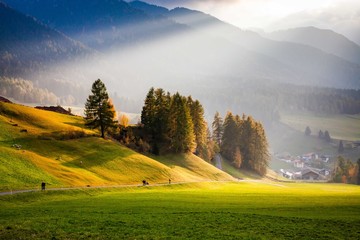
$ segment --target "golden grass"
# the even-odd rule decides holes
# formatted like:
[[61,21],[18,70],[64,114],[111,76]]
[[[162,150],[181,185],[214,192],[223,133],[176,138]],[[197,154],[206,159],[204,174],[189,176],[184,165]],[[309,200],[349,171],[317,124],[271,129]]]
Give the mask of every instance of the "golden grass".
[[[38,187],[43,178],[53,187],[67,186],[88,186],[131,184],[140,184],[143,178],[152,183],[166,183],[170,179],[174,182],[205,181],[212,180],[232,180],[231,176],[217,169],[203,160],[191,154],[167,156],[154,159],[153,156],[145,156],[123,146],[111,140],[107,140],[96,137],[87,137],[69,140],[61,140],[63,135],[68,132],[83,131],[88,135],[93,135],[97,132],[82,128],[84,124],[82,117],[70,116],[14,104],[0,103],[0,126],[2,130],[0,134],[0,159],[6,164],[7,168],[0,168],[0,189]],[[27,168],[30,163],[33,173],[37,170],[39,174],[27,174]],[[21,145],[21,151],[11,146],[15,144]],[[26,128],[26,133],[19,131]]]

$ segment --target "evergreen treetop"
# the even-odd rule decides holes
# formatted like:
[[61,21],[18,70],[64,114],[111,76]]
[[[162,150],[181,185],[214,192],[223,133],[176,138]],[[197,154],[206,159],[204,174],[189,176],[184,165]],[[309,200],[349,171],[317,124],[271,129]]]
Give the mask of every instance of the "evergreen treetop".
[[105,131],[109,128],[117,127],[116,126],[117,121],[113,119],[115,119],[116,112],[110,100],[104,83],[99,79],[93,83],[91,91],[92,93],[87,99],[84,112],[85,114],[86,126],[87,126],[93,129],[100,128],[101,133],[101,137],[104,138],[105,136]]

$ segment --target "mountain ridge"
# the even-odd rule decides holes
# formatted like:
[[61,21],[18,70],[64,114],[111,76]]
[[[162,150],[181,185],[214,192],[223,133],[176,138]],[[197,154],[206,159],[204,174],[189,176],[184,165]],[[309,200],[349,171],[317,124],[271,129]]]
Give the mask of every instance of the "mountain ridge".
[[[135,16],[132,24],[117,23],[109,14],[102,15],[101,11],[91,22],[110,23],[104,29],[94,26],[95,32],[80,31],[78,35],[70,32],[69,38],[87,36],[87,42],[94,43],[92,50],[102,53],[94,62],[86,59],[79,64],[73,63],[62,64],[55,60],[52,67],[58,70],[56,74],[52,74],[50,66],[47,75],[42,72],[32,77],[27,74],[26,78],[37,83],[42,78],[41,85],[57,95],[76,100],[71,102],[81,103],[85,101],[88,88],[93,80],[100,78],[105,81],[115,100],[115,105],[130,112],[140,112],[143,98],[149,88],[154,86],[174,91],[181,91],[209,103],[206,107],[211,115],[215,110],[212,103],[221,102],[216,110],[223,111],[231,109],[236,113],[238,109],[250,109],[249,114],[256,115],[254,107],[244,106],[238,107],[237,101],[228,98],[229,93],[239,96],[248,81],[264,85],[265,82],[286,83],[296,86],[301,85],[352,89],[360,88],[360,66],[335,55],[323,51],[313,47],[291,42],[276,41],[265,38],[254,32],[242,30],[205,13],[185,8],[176,8],[171,10],[137,1],[128,3],[121,1],[120,5],[114,1],[91,0],[95,5],[89,6],[96,12],[96,4],[104,4],[103,9],[120,6],[141,16],[142,20],[137,21]],[[40,3],[45,1],[4,0],[10,3],[21,3],[23,8],[37,2],[38,11],[50,9],[47,13],[48,18],[43,21],[56,26],[60,22],[50,19],[51,14],[66,2],[53,9],[52,5],[60,0],[51,0],[49,6],[42,7]],[[76,16],[73,6],[88,3],[85,1],[77,0],[62,10],[64,17],[84,19],[88,13],[83,16]],[[126,107],[118,96],[124,96],[137,102],[131,110]],[[268,107],[274,110],[278,108],[275,101],[273,106]],[[75,24],[74,29],[82,29],[80,24]],[[259,112],[264,111],[261,106],[257,106]],[[262,96],[265,100],[269,96]],[[30,9],[26,14],[31,14]],[[246,98],[242,102],[248,102]]]
[[26,76],[35,69],[40,70],[45,70],[47,65],[64,61],[73,60],[90,57],[97,53],[81,43],[71,39],[62,33],[52,29],[32,17],[23,15],[23,14],[9,7],[0,1],[0,29],[2,33],[0,39],[1,46],[0,51],[0,63],[2,67],[0,71],[0,75],[14,76],[19,77]]
[[269,33],[262,35],[268,38],[279,41],[285,41],[298,43],[314,47],[319,49],[325,52],[333,54],[347,60],[355,63],[360,64],[360,46],[348,39],[344,36],[331,30],[327,29],[321,29],[314,27],[302,27],[300,28],[296,28],[284,30]]

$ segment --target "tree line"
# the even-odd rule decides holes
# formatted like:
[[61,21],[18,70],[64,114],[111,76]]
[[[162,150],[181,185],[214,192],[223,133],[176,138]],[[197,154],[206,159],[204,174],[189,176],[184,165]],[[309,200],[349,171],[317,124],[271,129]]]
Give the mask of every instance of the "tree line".
[[151,151],[156,154],[169,153],[192,152],[201,157],[207,160],[211,160],[216,153],[220,153],[236,167],[255,171],[263,176],[266,172],[270,156],[268,150],[268,144],[264,129],[261,123],[256,121],[250,116],[234,116],[230,111],[226,116],[224,122],[218,112],[216,112],[212,126],[213,130],[211,134],[204,117],[204,110],[201,104],[198,100],[193,100],[191,96],[187,97],[182,96],[178,93],[172,95],[169,93],[165,93],[163,89],[157,89],[151,88],[146,97],[141,116],[141,120],[145,133],[145,140],[150,143]]
[[224,122],[218,112],[215,114],[212,126],[213,130],[211,134],[204,116],[204,108],[198,100],[194,100],[191,96],[185,97],[177,93],[171,94],[160,88],[156,89],[151,88],[146,96],[141,114],[141,124],[134,126],[127,126],[127,119],[120,118],[120,124],[116,121],[115,110],[108,96],[105,85],[99,79],[92,85],[92,94],[88,97],[85,107],[85,118],[87,127],[100,129],[102,138],[106,132],[135,149],[159,155],[174,153],[193,153],[210,162],[216,153],[220,153],[238,169],[248,169],[264,175],[270,159],[268,144],[262,124],[256,121],[250,116],[241,116],[227,112]]
[[151,147],[150,151],[155,154],[174,153],[193,152],[207,160],[212,158],[208,152],[208,147],[207,124],[204,117],[204,109],[198,100],[193,100],[191,96],[186,97],[179,94],[178,92],[172,95],[160,88],[157,89],[151,88],[147,94],[141,114],[141,122],[144,132],[144,140],[148,142]]
[[238,115],[234,115],[230,112],[228,112],[223,122],[222,119],[218,112],[215,115],[213,123],[213,136],[216,144],[220,146],[220,152],[225,158],[232,162],[235,167],[254,171],[261,175],[265,174],[270,160],[270,156],[268,148],[268,143],[263,126],[260,122],[255,121],[251,116],[242,115],[242,118]]

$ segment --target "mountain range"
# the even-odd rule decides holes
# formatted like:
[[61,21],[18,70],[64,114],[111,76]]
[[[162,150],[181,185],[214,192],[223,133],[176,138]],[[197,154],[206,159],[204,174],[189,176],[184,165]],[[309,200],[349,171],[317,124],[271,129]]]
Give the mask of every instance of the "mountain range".
[[100,78],[105,81],[115,101],[121,102],[122,96],[139,101],[130,109],[120,103],[122,110],[139,111],[144,94],[151,86],[162,87],[171,91],[180,91],[186,94],[192,94],[210,106],[219,106],[221,111],[234,108],[235,102],[228,99],[229,92],[236,96],[238,92],[247,92],[244,88],[250,83],[260,86],[273,83],[354,89],[360,89],[360,47],[343,36],[332,31],[314,28],[293,29],[261,35],[250,31],[245,31],[205,13],[184,8],[168,9],[138,1],[128,2],[112,0],[3,0],[0,4],[1,17],[0,26],[2,33],[0,37],[0,75],[8,77],[20,77],[30,80],[60,96],[69,94],[68,89],[76,89],[70,92],[76,103],[82,103],[91,84],[95,79]]

